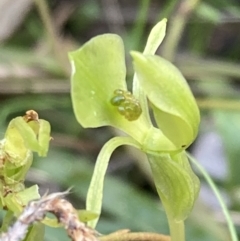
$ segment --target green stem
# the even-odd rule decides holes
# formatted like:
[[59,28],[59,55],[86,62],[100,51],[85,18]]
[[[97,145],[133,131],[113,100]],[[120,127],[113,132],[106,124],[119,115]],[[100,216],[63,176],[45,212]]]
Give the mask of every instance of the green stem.
[[172,241],[185,241],[185,228],[184,221],[175,221],[173,217],[170,214],[169,216],[170,210],[169,212],[166,204],[165,206],[163,201],[164,200],[162,200],[164,208],[166,212],[169,225],[171,240]]
[[196,159],[192,157],[188,152],[187,155],[189,159],[199,170],[203,175],[205,179],[208,183],[215,195],[222,209],[224,215],[226,219],[231,237],[231,241],[238,241],[237,233],[232,220],[230,216],[229,212],[219,191],[217,187],[209,175],[204,169],[197,161]]
[[156,233],[142,232],[128,232],[128,230],[119,230],[119,231],[109,234],[105,236],[100,236],[99,239],[101,241],[151,241],[171,241],[170,237],[166,235]]
[[[86,202],[86,207],[87,209],[100,215],[101,211],[102,204],[103,194],[104,179],[110,158],[114,150],[118,147],[122,145],[130,145],[140,149],[140,147],[139,143],[134,140],[133,138],[129,137],[115,137],[111,139],[103,146],[103,147],[100,152],[97,159],[91,181],[90,186],[88,190]],[[88,222],[88,225],[94,229],[98,221],[98,218]]]

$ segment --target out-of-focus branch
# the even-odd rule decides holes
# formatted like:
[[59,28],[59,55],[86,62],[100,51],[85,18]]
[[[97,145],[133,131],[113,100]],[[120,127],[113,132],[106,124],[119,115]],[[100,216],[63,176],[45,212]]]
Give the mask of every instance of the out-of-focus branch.
[[126,35],[126,32],[124,26],[124,19],[122,14],[121,9],[119,5],[118,0],[102,0],[102,4],[103,6],[102,8],[104,16],[111,32],[118,34],[122,36]]
[[34,79],[24,79],[18,80],[14,79],[10,80],[1,80],[0,78],[0,94],[23,94],[28,93],[28,94],[32,93],[45,94],[62,94],[69,93],[70,89],[70,84],[66,81],[59,79],[49,79],[45,78],[45,79],[40,78],[36,78]]
[[68,76],[70,75],[70,66],[67,57],[67,55],[62,48],[59,40],[60,36],[57,32],[57,31],[52,21],[51,17],[47,4],[45,0],[34,0],[39,11],[39,13],[41,17],[46,30],[46,31],[51,47],[52,48],[56,59],[59,63],[61,67],[64,71],[67,77]]
[[17,0],[19,1],[11,0],[1,0],[0,3],[0,21],[1,25],[0,32],[0,43],[4,42],[5,41],[10,37],[11,37],[14,32],[21,25],[25,18],[32,5],[32,1],[30,0]]
[[217,99],[209,98],[205,98],[203,99],[197,98],[197,102],[198,106],[202,109],[213,109],[224,110],[239,111],[240,109],[240,101],[238,100]]
[[199,0],[181,0],[178,7],[177,11],[173,15],[172,19],[170,19],[166,38],[163,44],[162,52],[162,56],[170,61],[174,61],[176,51],[183,32],[186,25],[187,21],[199,2],[201,1]]

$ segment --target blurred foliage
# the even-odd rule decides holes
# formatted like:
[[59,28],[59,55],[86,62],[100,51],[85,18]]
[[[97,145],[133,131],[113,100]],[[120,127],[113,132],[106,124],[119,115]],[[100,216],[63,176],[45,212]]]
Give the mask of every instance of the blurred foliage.
[[[52,126],[52,139],[49,157],[40,160],[37,156],[28,177],[28,183],[39,183],[42,192],[64,190],[73,185],[72,194],[68,197],[78,209],[83,207],[96,156],[104,142],[114,135],[112,129],[102,128],[94,130],[81,128],[73,114],[69,92],[70,67],[67,58],[67,52],[75,49],[92,37],[105,32],[117,33],[122,36],[127,46],[126,52],[130,49],[141,51],[152,26],[163,17],[168,17],[167,37],[159,51],[162,56],[172,60],[180,69],[188,81],[196,97],[202,113],[201,133],[195,144],[189,149],[194,153],[198,149],[203,154],[207,153],[199,139],[207,133],[213,132],[220,137],[226,165],[226,177],[222,172],[218,173],[222,178],[216,180],[225,197],[239,231],[240,191],[239,165],[240,147],[239,136],[240,88],[239,84],[240,76],[239,62],[240,50],[239,44],[240,34],[240,3],[236,0],[204,0],[200,1],[192,0],[141,0],[137,1],[117,0],[51,0],[44,2],[43,0],[27,1],[20,8],[15,8],[15,0],[2,0],[5,4],[0,4],[0,108],[0,136],[2,137],[9,120],[16,116],[23,115],[27,109],[35,109],[42,118],[48,120]],[[105,188],[104,211],[97,228],[100,232],[105,233],[128,227],[134,231],[152,231],[168,233],[166,218],[157,199],[156,192],[149,177],[143,157],[133,149],[120,148],[113,155]],[[216,203],[209,205],[210,195],[203,193],[186,225],[188,240],[221,241],[226,239],[227,232],[225,222]],[[46,240],[68,240],[63,230],[46,228]],[[216,140],[204,139],[214,158],[218,156],[213,146]],[[218,166],[222,164],[205,156],[214,169],[219,172]],[[132,68],[129,63],[128,70],[129,82],[132,77]]]

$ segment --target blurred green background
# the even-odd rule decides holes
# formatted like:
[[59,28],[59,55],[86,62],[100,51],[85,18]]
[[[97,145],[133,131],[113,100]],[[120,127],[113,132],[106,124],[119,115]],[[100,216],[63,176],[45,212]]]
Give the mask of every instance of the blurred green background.
[[[87,190],[97,155],[105,142],[115,134],[113,130],[107,127],[95,129],[83,129],[76,121],[72,109],[70,95],[70,67],[67,56],[67,52],[78,48],[93,36],[109,32],[119,34],[125,42],[128,73],[127,78],[130,84],[133,73],[129,53],[130,49],[142,51],[151,27],[164,17],[168,18],[167,36],[158,51],[159,54],[173,62],[180,69],[187,80],[198,102],[202,117],[199,136],[189,150],[209,172],[219,187],[228,206],[235,224],[240,235],[240,84],[240,68],[239,64],[240,50],[240,1],[236,0],[201,0],[141,0],[137,1],[119,0],[34,0],[0,0],[0,137],[3,138],[8,122],[15,116],[23,115],[27,109],[35,109],[41,117],[49,121],[52,126],[52,138],[50,151],[47,158],[41,159],[36,156],[33,166],[27,178],[27,185],[37,183],[40,187],[41,193],[67,190],[68,187],[74,187],[69,198],[76,208],[84,208]],[[97,228],[99,232],[106,233],[125,228],[135,231],[150,231],[168,233],[167,221],[153,185],[145,158],[142,154],[131,148],[119,148],[113,154],[108,171],[104,196],[103,212]],[[202,182],[201,193],[192,213],[186,223],[187,229],[187,240],[202,241],[230,241],[225,221],[218,203],[199,172],[198,174]],[[46,241],[63,241],[68,239],[63,229],[46,228]]]

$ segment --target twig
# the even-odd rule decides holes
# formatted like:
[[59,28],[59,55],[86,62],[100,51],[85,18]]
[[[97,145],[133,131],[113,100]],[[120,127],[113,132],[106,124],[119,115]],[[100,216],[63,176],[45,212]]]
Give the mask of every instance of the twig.
[[187,22],[190,16],[195,9],[200,0],[181,0],[179,4],[178,10],[177,10],[170,21],[168,33],[166,39],[163,44],[162,56],[171,61],[173,61],[175,57],[176,51],[183,32]]
[[42,20],[47,33],[48,39],[50,43],[54,53],[56,59],[59,63],[61,67],[64,71],[67,77],[70,73],[70,66],[67,60],[67,55],[63,50],[63,49],[60,44],[59,39],[59,34],[58,34],[54,25],[51,18],[47,3],[45,0],[35,0],[35,2]]
[[7,233],[3,233],[0,237],[0,241],[18,241],[23,240],[28,230],[28,227],[34,223],[43,220],[47,212],[53,213],[57,218],[59,222],[63,225],[72,241],[99,241],[96,237],[96,231],[89,228],[83,223],[79,221],[77,212],[70,203],[61,198],[68,193],[68,191],[61,193],[54,193],[47,196],[43,196],[40,200],[30,202],[26,207],[23,212],[18,218],[16,222],[8,229]]

